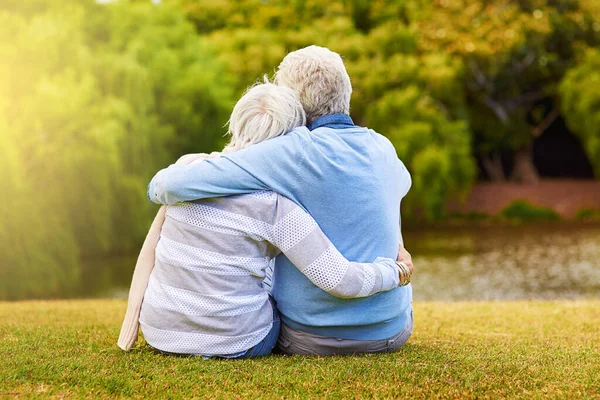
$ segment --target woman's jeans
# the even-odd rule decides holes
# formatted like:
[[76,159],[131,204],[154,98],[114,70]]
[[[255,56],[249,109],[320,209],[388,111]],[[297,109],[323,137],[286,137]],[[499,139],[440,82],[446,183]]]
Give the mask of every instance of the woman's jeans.
[[271,297],[269,297],[273,310],[273,327],[264,339],[256,345],[248,350],[242,355],[232,358],[247,358],[265,356],[270,354],[276,345],[279,337],[281,323],[279,313],[277,310],[275,302]]

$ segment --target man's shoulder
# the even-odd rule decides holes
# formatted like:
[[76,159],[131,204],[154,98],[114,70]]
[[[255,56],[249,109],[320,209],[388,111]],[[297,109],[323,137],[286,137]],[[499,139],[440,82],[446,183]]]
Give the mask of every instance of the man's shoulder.
[[305,139],[310,138],[310,133],[311,131],[305,126],[300,126],[293,129],[286,134],[280,137],[293,136],[299,137]]
[[385,136],[384,135],[379,133],[374,130],[369,128],[364,128],[369,131],[370,135],[376,140],[386,146],[391,147],[389,148],[394,148],[394,146],[390,140],[390,139]]
[[304,132],[302,133],[307,137],[311,137],[311,134],[318,136],[326,136],[332,132],[343,135],[344,134],[362,135],[371,137],[374,140],[379,142],[384,143],[389,146],[393,146],[391,142],[388,138],[372,129],[370,128],[356,125],[351,127],[337,128],[327,127],[325,126],[316,128],[312,131]]
[[303,152],[307,144],[312,141],[310,133],[306,127],[298,127],[281,136],[275,137],[253,145],[245,149],[232,153],[224,155],[223,157],[231,160],[251,158],[262,158],[266,156],[277,159],[284,157],[284,158],[299,152]]
[[287,143],[298,142],[308,142],[312,141],[312,137],[311,132],[306,126],[299,126],[284,134],[271,139],[266,140],[266,141],[262,143],[270,143],[274,145],[279,145]]

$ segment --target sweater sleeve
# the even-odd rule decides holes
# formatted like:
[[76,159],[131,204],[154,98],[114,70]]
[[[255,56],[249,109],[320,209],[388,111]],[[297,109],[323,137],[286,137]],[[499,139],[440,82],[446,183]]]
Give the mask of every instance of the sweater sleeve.
[[177,202],[247,193],[260,190],[272,190],[293,198],[305,153],[304,149],[308,132],[305,127],[300,127],[285,135],[267,140],[249,147],[249,148],[198,163],[187,165],[172,165],[158,172],[148,186],[148,198],[153,202],[160,204],[173,204]]
[[348,261],[330,241],[310,215],[292,201],[279,195],[273,228],[272,241],[301,272],[317,286],[334,296],[342,298],[351,298],[366,297],[382,291],[388,291],[397,287],[399,283],[399,272],[394,260],[387,258],[379,257],[371,263],[361,263]]
[[138,336],[139,324],[139,318],[143,300],[150,276],[154,267],[155,257],[155,250],[159,240],[166,213],[166,207],[162,206],[158,212],[151,226],[138,257],[133,276],[128,299],[126,314],[123,321],[117,346],[126,351],[130,350],[134,346]]
[[[117,345],[125,351],[131,350],[135,344],[138,336],[139,326],[139,318],[142,306],[144,296],[150,276],[153,270],[155,262],[155,251],[160,238],[162,227],[165,220],[166,212],[166,206],[162,206],[159,210],[150,228],[137,260],[130,288],[126,313],[122,325]],[[213,158],[219,155],[215,153],[209,155],[200,153],[198,154],[189,154],[182,157],[177,161],[177,165],[183,165],[209,158]]]

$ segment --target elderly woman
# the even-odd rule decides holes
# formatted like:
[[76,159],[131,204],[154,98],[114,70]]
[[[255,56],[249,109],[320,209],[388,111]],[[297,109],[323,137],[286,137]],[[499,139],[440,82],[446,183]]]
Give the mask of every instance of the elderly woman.
[[[145,338],[149,345],[165,353],[236,358],[261,356],[269,354],[277,342],[280,325],[279,316],[273,301],[263,287],[265,273],[273,259],[282,252],[314,284],[331,295],[343,298],[365,297],[381,291],[390,291],[399,285],[399,271],[394,259],[378,258],[372,263],[354,263],[344,258],[320,229],[312,217],[292,201],[274,192],[263,191],[246,194],[208,199],[168,206],[153,259],[152,252],[154,241],[152,231],[144,246],[134,274],[128,311],[118,344],[125,349],[131,348],[137,336],[137,316],[141,305],[139,320]],[[252,87],[236,104],[229,122],[231,141],[223,152],[240,151],[256,143],[281,135],[307,122],[302,106],[291,89],[266,83]],[[152,228],[155,232],[162,221],[160,212]],[[182,162],[189,161],[195,157],[186,157]],[[141,301],[142,287],[145,291]]]

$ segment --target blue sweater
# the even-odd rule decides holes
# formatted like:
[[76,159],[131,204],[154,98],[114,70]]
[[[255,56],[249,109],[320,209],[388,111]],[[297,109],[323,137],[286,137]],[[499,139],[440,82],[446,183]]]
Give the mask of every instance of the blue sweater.
[[[271,139],[237,152],[191,165],[173,165],[160,171],[150,183],[148,194],[153,203],[172,204],[182,201],[239,194],[259,190],[273,190],[291,199],[311,213],[321,228],[342,254],[351,261],[371,262],[378,256],[396,258],[400,236],[400,201],[410,188],[411,180],[408,171],[399,159],[390,141],[372,130],[355,126],[348,115],[336,114],[318,118],[309,128],[299,127],[283,136]],[[321,336],[360,340],[380,340],[396,335],[407,326],[412,300],[412,290],[410,285],[366,298],[354,299],[341,299],[330,295],[317,287],[282,255],[276,259],[273,293],[284,323],[293,328]]]

